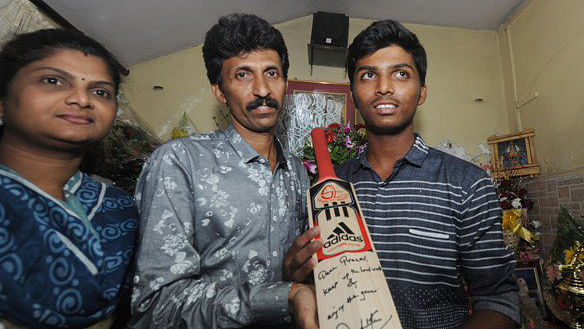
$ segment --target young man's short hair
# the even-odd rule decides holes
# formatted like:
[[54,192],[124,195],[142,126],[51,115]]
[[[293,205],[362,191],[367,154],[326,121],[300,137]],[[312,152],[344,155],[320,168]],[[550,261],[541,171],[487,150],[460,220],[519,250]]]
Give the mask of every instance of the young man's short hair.
[[399,46],[412,55],[418,73],[421,86],[425,85],[425,80],[427,65],[426,53],[415,34],[396,21],[391,20],[373,22],[372,24],[356,36],[349,48],[346,66],[351,85],[353,85],[354,73],[356,68],[356,64],[359,59],[373,53],[378,50],[393,45]]

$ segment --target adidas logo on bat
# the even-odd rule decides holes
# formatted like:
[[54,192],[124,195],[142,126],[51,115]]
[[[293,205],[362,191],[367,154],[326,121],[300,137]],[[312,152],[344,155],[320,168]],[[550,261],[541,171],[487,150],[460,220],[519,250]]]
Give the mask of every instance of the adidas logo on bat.
[[363,238],[354,234],[354,233],[345,223],[341,222],[337,226],[333,231],[333,233],[328,236],[323,248],[329,248],[340,242],[344,241],[363,242]]

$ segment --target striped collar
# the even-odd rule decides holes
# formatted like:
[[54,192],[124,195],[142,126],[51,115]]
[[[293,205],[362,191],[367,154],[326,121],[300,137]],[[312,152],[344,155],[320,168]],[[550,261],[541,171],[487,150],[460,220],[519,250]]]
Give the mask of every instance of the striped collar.
[[[416,132],[414,135],[414,142],[411,148],[408,152],[403,159],[397,160],[400,161],[404,160],[413,165],[419,167],[421,167],[428,154],[430,148],[421,137]],[[360,166],[367,168],[371,168],[371,166],[367,159],[368,148],[359,155],[358,159],[359,161],[355,162],[351,170],[352,172],[356,172]]]

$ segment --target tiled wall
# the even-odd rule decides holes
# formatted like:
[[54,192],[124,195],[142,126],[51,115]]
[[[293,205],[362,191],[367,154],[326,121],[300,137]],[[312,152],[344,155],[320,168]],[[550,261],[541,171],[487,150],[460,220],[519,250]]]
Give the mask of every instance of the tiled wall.
[[557,218],[561,207],[567,208],[571,214],[580,224],[584,226],[584,172],[573,174],[530,179],[528,186],[528,197],[535,201],[533,208],[528,212],[529,221],[538,220],[543,224],[539,230],[542,234],[544,253],[546,255],[553,243],[556,235],[557,225]]

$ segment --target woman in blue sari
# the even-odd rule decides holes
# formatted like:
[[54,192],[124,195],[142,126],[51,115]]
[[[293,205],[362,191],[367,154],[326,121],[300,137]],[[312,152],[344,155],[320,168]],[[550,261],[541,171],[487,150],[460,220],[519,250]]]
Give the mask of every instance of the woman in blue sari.
[[127,297],[130,263],[133,256],[138,215],[132,198],[120,190],[96,181],[78,170],[85,151],[107,134],[113,123],[117,109],[116,97],[120,81],[114,57],[100,44],[80,33],[59,29],[48,29],[20,35],[5,44],[0,53],[0,247],[0,325],[35,328],[75,328],[92,326],[109,327],[113,321],[114,312]]

